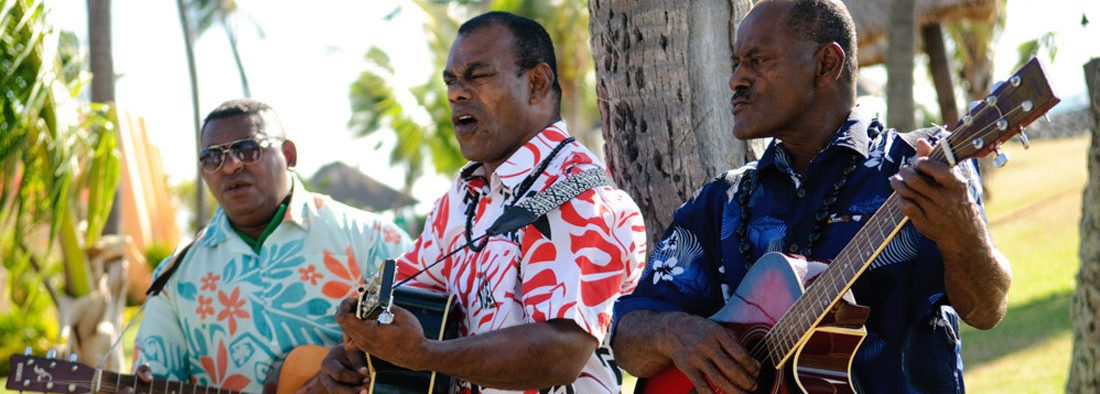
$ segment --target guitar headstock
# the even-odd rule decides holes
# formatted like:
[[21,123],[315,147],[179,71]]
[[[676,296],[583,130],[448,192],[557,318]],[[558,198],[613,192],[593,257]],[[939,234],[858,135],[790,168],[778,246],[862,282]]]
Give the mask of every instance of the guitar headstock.
[[380,323],[387,324],[392,321],[392,316],[388,311],[391,304],[394,280],[396,272],[394,260],[387,259],[383,263],[381,272],[375,274],[364,284],[358,288],[358,302],[356,312],[356,317],[361,320],[378,319]]
[[996,150],[1000,145],[1018,133],[1026,144],[1026,136],[1022,134],[1023,128],[1040,117],[1060,101],[1053,92],[1042,66],[1037,58],[1032,58],[1005,82],[995,87],[991,94],[981,101],[965,115],[952,130],[951,136],[937,146],[937,151],[933,154],[941,154],[949,164],[971,158],[984,156]]
[[49,393],[72,393],[92,391],[90,385],[95,380],[96,370],[90,367],[71,361],[25,355],[11,355],[10,360],[10,369],[6,389],[14,391],[19,391]]

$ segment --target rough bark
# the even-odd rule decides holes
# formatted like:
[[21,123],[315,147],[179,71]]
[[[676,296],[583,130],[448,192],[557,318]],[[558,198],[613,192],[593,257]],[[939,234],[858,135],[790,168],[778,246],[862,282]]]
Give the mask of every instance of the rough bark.
[[887,45],[886,64],[888,76],[887,95],[887,126],[906,131],[916,129],[916,123],[914,118],[915,108],[913,93],[913,79],[916,27],[915,17],[916,9],[916,0],[896,0],[891,6],[887,36]]
[[941,122],[949,127],[953,127],[959,119],[958,105],[956,103],[950,65],[946,50],[943,30],[941,24],[933,23],[920,28],[926,52],[929,57],[929,67],[936,90],[941,114]]
[[735,29],[750,7],[748,0],[705,0],[688,2],[652,0],[593,0],[589,2],[592,48],[597,77],[597,91],[607,163],[617,183],[635,199],[643,213],[651,245],[670,223],[672,212],[706,181],[720,173],[754,159],[756,155],[750,144],[732,137],[733,116],[730,112],[728,81],[732,67],[732,51]]
[[1093,393],[1100,392],[1100,58],[1094,58],[1084,66],[1090,99],[1090,111],[1092,116],[1091,143],[1088,152],[1088,182],[1083,196],[1082,213],[1080,227],[1080,268],[1077,278],[1077,286],[1071,305],[1071,318],[1073,330],[1073,349],[1067,389],[1069,393]]

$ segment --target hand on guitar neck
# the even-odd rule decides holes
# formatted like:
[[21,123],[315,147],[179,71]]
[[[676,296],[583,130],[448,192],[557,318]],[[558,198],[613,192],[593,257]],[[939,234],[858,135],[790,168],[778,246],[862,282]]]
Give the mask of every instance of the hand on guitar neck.
[[977,204],[969,198],[967,181],[949,165],[928,157],[934,148],[925,140],[920,139],[916,147],[918,157],[913,165],[903,166],[889,181],[900,199],[898,209],[907,216],[919,232],[936,243],[944,259],[945,283],[948,296],[962,319],[975,328],[989,329],[1002,319],[1007,309],[1007,293],[1011,280],[1011,271],[1007,260],[994,246]]
[[[734,332],[709,319],[681,312],[658,313],[640,310],[630,313],[623,317],[613,341],[615,350],[621,360],[654,360],[649,357],[629,357],[630,353],[640,352],[651,353],[655,351],[671,364],[649,363],[645,365],[621,365],[627,370],[645,377],[651,376],[673,365],[685,374],[699,393],[706,393],[706,388],[727,394],[751,392],[756,388],[756,379],[760,369],[760,363],[749,356],[738,340]],[[641,336],[634,333],[646,333]]]
[[363,352],[353,349],[347,349],[352,346],[346,343],[332,348],[321,364],[320,371],[301,388],[295,394],[315,394],[319,393],[340,394],[367,394],[370,390],[370,375],[367,358]]

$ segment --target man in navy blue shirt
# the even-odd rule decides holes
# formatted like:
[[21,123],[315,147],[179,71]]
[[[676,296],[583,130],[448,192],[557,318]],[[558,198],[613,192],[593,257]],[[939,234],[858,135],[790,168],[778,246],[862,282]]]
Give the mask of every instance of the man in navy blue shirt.
[[765,253],[776,251],[803,255],[815,260],[833,259],[893,191],[901,198],[898,208],[911,220],[852,286],[857,303],[870,307],[866,337],[854,357],[852,381],[857,390],[867,392],[963,392],[957,318],[978,329],[990,329],[1004,317],[1011,275],[1008,262],[993,244],[983,217],[977,176],[971,162],[961,163],[956,169],[926,158],[938,133],[934,129],[900,134],[861,112],[855,105],[856,39],[853,23],[845,6],[838,0],[791,0],[758,2],[739,27],[734,50],[734,70],[729,82],[736,138],[775,138],[759,161],[716,177],[675,212],[673,222],[657,245],[635,292],[616,303],[612,347],[621,366],[638,377],[649,377],[671,366],[681,370],[700,393],[712,392],[706,381],[727,394],[754,390],[761,365],[741,346],[733,332],[706,318],[722,308],[755,260]]

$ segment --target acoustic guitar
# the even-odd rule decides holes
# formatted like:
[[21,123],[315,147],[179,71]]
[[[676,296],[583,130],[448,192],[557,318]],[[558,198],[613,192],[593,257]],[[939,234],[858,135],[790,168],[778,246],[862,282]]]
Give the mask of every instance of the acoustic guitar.
[[[52,358],[27,355],[11,355],[10,360],[11,367],[6,386],[7,390],[33,392],[66,394],[81,393],[116,393],[126,388],[132,388],[134,393],[163,394],[203,393],[236,394],[241,392],[182,382],[155,378],[149,383],[144,382],[135,375],[122,374],[98,369],[71,360],[67,361]],[[296,347],[289,353],[277,378],[277,394],[292,394],[319,370],[321,361],[328,352],[328,348],[312,345]]]
[[[863,325],[869,312],[866,308],[853,305],[849,289],[909,220],[897,208],[900,199],[895,193],[890,196],[834,259],[816,276],[809,275],[821,265],[778,253],[766,254],[752,266],[727,304],[710,318],[737,333],[741,345],[763,366],[757,381],[758,393],[796,392],[821,393],[854,393],[850,378],[852,358],[866,334]],[[938,143],[929,158],[952,166],[964,160],[989,154],[1017,133],[1026,148],[1027,140],[1021,129],[1045,113],[1058,102],[1037,59],[1032,58],[1006,82],[994,88],[992,94],[978,104],[955,126],[951,135]],[[661,394],[693,392],[693,385],[677,368],[671,367],[639,384],[639,392]]]
[[[356,317],[362,320],[376,320],[383,324],[391,323],[393,316],[389,311],[390,305],[397,305],[410,311],[419,321],[427,338],[442,340],[458,338],[458,323],[460,315],[457,311],[457,300],[453,294],[448,296],[417,289],[402,287],[394,287],[396,268],[394,260],[386,260],[383,264],[381,272],[376,274],[358,289],[358,300]],[[370,393],[448,393],[452,382],[452,377],[431,371],[425,372],[408,370],[367,354],[368,362],[371,376]]]

